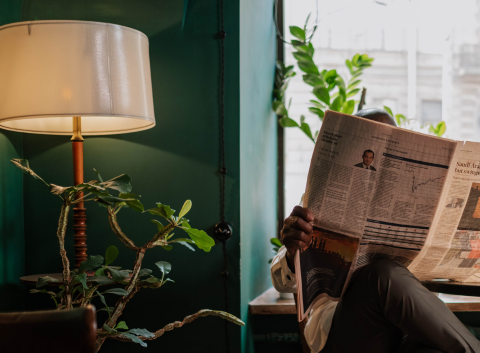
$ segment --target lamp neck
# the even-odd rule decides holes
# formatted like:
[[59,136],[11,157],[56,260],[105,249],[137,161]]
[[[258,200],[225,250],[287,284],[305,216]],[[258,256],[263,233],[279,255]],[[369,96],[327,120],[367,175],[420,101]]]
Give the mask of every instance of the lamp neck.
[[85,139],[82,137],[81,130],[81,118],[80,116],[77,116],[73,117],[73,130],[72,141],[82,141]]

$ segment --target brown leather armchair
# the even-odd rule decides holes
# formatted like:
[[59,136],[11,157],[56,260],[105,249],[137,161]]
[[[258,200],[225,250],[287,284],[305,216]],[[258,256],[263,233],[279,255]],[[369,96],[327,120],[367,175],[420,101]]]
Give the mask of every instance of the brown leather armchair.
[[93,353],[95,344],[96,334],[96,327],[95,308],[91,305],[84,308],[79,308],[70,310],[54,311],[23,312],[13,313],[0,313],[0,352],[5,353],[25,353],[29,352],[42,353],[66,353]]

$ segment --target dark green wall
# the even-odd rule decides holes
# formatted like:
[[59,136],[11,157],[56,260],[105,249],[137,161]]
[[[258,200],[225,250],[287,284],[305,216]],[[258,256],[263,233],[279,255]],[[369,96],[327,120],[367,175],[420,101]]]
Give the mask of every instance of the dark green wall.
[[[219,8],[217,0],[107,1],[35,1],[23,3],[22,20],[69,19],[107,22],[128,26],[146,33],[149,38],[156,127],[143,132],[107,137],[85,138],[85,180],[96,178],[92,168],[98,169],[105,178],[125,173],[132,177],[133,192],[140,194],[145,205],[152,206],[159,200],[178,210],[186,199],[192,199],[193,207],[189,215],[191,225],[209,231],[220,219],[220,177],[218,172],[220,156],[219,83],[219,41],[215,37],[219,30]],[[171,278],[176,281],[160,289],[140,292],[129,304],[122,319],[131,327],[144,327],[153,331],[203,308],[223,310],[225,306],[221,274],[223,257],[221,246],[215,246],[209,254],[199,250],[192,252],[182,246],[176,246],[170,253],[158,247],[146,254],[145,267],[154,269],[156,261],[165,260],[172,264]],[[229,1],[225,3],[226,49],[226,101],[227,205],[226,218],[233,223],[234,237],[228,244],[230,278],[229,287],[231,313],[240,315],[239,245],[240,241],[239,84],[239,26],[238,1]],[[25,214],[32,215],[26,223],[26,273],[58,272],[61,267],[55,230],[60,205],[57,199],[49,195],[39,181],[25,178]],[[65,185],[73,183],[70,137],[24,135],[24,154],[34,169],[47,181]],[[208,317],[168,333],[159,339],[148,343],[149,348],[172,352],[226,352],[226,343],[223,319]],[[115,244],[120,250],[119,266],[131,268],[135,255],[117,240],[109,227],[104,209],[92,203],[87,205],[89,254],[103,254],[108,245]],[[149,214],[139,214],[126,209],[118,217],[127,234],[140,244],[146,242],[157,230]],[[145,352],[139,345],[107,340],[104,352]],[[240,328],[231,324],[230,329],[232,352],[240,351]],[[73,249],[71,240],[66,249]]]
[[[23,220],[23,193],[22,176],[9,160],[13,158],[22,158],[22,134],[13,132],[0,130],[0,311],[9,311],[22,310],[24,306],[24,293],[23,286],[19,284],[19,279],[24,273],[25,256]],[[10,1],[0,8],[0,26],[5,24],[20,21],[21,1]]]
[[[8,5],[17,17],[3,22],[54,19],[71,19],[114,23],[138,29],[149,36],[151,66],[156,122],[156,128],[142,132],[106,137],[86,137],[85,142],[85,180],[97,178],[92,168],[99,170],[105,179],[127,172],[132,178],[133,192],[140,194],[145,205],[152,206],[159,200],[178,210],[186,199],[192,199],[191,224],[212,234],[213,226],[220,218],[220,166],[219,69],[220,43],[216,36],[220,29],[219,0],[166,0],[158,1],[104,0],[92,1],[32,0],[20,2],[0,0],[2,8]],[[229,311],[247,321],[247,303],[269,286],[267,259],[269,254],[268,239],[275,226],[276,143],[274,118],[270,112],[271,91],[273,80],[275,39],[272,21],[273,1],[241,3],[237,1],[225,1],[225,56],[226,68],[225,107],[226,157],[228,174],[226,184],[226,218],[233,226],[233,238],[227,242],[229,281]],[[203,308],[223,310],[225,305],[221,275],[223,260],[222,248],[219,244],[209,253],[189,250],[178,245],[170,252],[156,248],[147,253],[144,266],[154,270],[156,261],[165,260],[172,264],[171,278],[176,281],[156,291],[147,290],[136,295],[121,318],[131,327],[144,327],[153,331]],[[60,204],[38,180],[25,177],[24,181],[25,249],[25,274],[60,272],[61,266],[55,233]],[[23,134],[11,133],[20,147],[18,154],[29,160],[32,168],[47,181],[62,185],[71,185],[73,179],[70,137]],[[150,348],[171,352],[226,352],[225,323],[220,318],[208,317],[167,333],[163,337],[148,343]],[[119,266],[131,267],[135,255],[123,246],[111,232],[104,209],[90,202],[87,206],[89,254],[102,254],[109,245],[114,244],[120,249]],[[149,215],[126,210],[120,213],[119,219],[124,231],[140,244],[148,240],[156,231]],[[145,352],[139,345],[107,341],[103,352]],[[228,324],[232,352],[240,352],[243,346],[240,327]],[[49,299],[28,294],[26,301],[27,309],[50,307]],[[6,178],[8,185],[19,178],[19,170]],[[70,236],[65,246],[73,251],[73,242]],[[17,196],[22,193],[20,188],[12,191]],[[246,343],[248,329],[243,331]],[[240,31],[245,33],[240,44]],[[242,267],[242,283],[240,279],[240,263]],[[241,25],[239,16],[245,16]]]
[[242,331],[243,352],[252,351],[251,327],[248,316],[248,302],[260,294],[271,286],[268,260],[272,253],[268,239],[275,236],[276,231],[277,149],[277,126],[276,117],[271,110],[271,99],[274,76],[274,65],[276,57],[276,37],[273,19],[273,0],[241,0],[240,5],[240,166],[240,200],[242,237],[241,242],[241,305],[242,319],[247,320],[247,325]]

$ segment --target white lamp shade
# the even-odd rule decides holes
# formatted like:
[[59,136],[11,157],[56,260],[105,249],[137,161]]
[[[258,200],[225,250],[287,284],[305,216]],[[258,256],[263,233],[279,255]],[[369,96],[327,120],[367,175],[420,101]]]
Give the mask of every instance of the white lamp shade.
[[155,126],[148,46],[148,38],[142,33],[133,29],[117,25],[96,22],[74,21],[32,21],[11,24],[0,27],[0,128],[29,133],[64,135],[72,135],[74,116],[82,116],[82,135],[102,135],[124,133],[144,130]]

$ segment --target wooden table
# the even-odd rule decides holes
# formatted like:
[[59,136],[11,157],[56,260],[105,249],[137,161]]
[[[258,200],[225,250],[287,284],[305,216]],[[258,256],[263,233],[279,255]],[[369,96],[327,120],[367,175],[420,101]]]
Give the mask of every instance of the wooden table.
[[58,286],[62,284],[63,280],[63,274],[61,273],[55,273],[51,274],[42,274],[34,275],[24,276],[20,278],[21,283],[27,284],[30,285],[36,285],[37,282],[40,277],[43,277],[48,276],[56,279],[60,281],[61,282],[50,282],[49,285],[51,285]]
[[480,283],[476,282],[466,282],[444,281],[437,281],[433,280],[431,281],[422,281],[423,286],[433,292],[465,296],[480,297]]
[[[279,294],[274,288],[270,288],[262,294],[249,303],[249,310],[251,315],[264,315],[287,314],[296,315],[295,303],[292,295],[291,299],[280,299]],[[454,312],[480,312],[480,297],[452,295],[440,293],[439,298],[446,304],[448,308]],[[477,291],[478,295],[480,296],[480,291]]]

